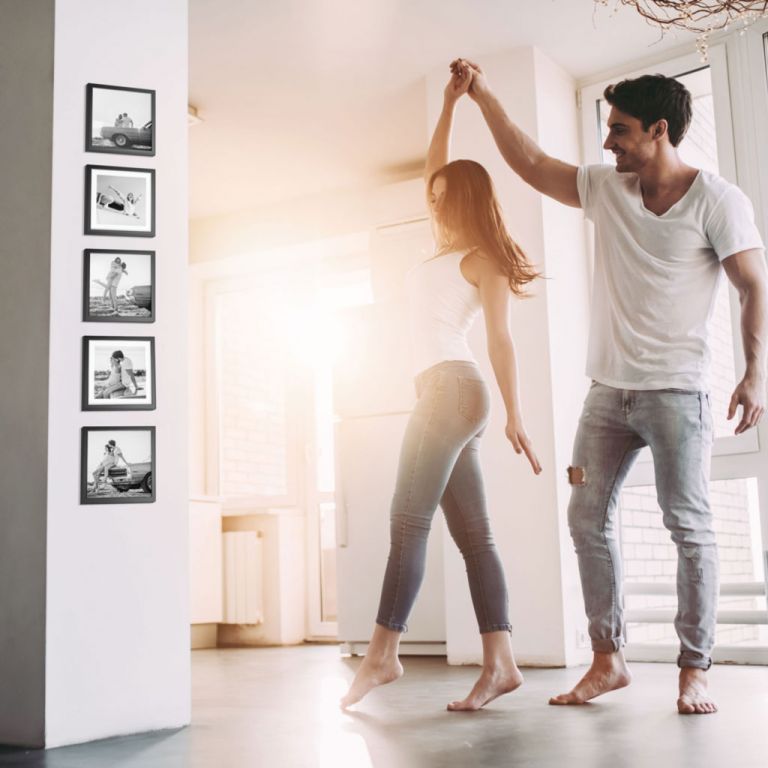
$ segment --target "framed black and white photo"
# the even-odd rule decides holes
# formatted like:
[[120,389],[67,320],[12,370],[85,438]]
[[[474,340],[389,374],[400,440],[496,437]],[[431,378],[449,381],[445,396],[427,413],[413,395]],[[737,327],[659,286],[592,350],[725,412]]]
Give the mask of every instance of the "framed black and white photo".
[[83,338],[82,410],[155,410],[154,337],[99,336],[87,336]]
[[92,504],[152,503],[156,498],[155,486],[156,468],[155,427],[83,427],[81,433],[81,461],[80,504]]
[[85,169],[85,234],[155,237],[155,169],[148,169],[87,165]]
[[86,249],[84,253],[83,320],[87,322],[109,322],[150,323],[155,321],[155,251],[107,249]]
[[155,90],[96,84],[87,84],[86,89],[86,134],[85,151],[109,153],[155,156]]

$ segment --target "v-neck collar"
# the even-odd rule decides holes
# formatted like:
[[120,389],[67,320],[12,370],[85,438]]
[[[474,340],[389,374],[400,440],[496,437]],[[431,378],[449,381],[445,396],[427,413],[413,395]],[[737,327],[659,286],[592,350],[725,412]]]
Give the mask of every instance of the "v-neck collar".
[[642,187],[638,176],[637,179],[637,187],[640,203],[641,210],[648,215],[658,219],[662,219],[666,217],[686,200],[694,186],[698,184],[702,175],[702,171],[700,168],[688,188],[680,198],[664,212],[660,214],[655,213],[646,207],[643,198]]

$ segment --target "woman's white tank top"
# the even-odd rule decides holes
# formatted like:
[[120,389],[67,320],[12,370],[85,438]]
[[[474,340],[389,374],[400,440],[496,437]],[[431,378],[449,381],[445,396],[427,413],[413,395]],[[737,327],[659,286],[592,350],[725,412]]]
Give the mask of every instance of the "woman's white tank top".
[[476,286],[469,283],[461,272],[460,263],[468,251],[456,251],[428,259],[409,271],[406,282],[410,309],[411,343],[414,373],[417,374],[441,362],[452,360],[476,362],[467,342],[467,334],[481,307],[479,292]]

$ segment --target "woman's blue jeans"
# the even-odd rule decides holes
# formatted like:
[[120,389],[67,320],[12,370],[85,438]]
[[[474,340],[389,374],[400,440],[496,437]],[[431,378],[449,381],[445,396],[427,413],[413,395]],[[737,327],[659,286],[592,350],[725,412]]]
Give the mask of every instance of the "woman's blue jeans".
[[502,565],[491,534],[479,461],[479,442],[489,417],[489,391],[476,366],[465,361],[447,361],[427,369],[416,378],[418,401],[407,426],[401,450],[396,486],[391,509],[391,544],[376,623],[393,630],[407,632],[406,623],[424,576],[427,540],[433,516],[438,505],[442,507],[449,529],[465,560],[473,604],[480,632],[510,631],[507,590]]

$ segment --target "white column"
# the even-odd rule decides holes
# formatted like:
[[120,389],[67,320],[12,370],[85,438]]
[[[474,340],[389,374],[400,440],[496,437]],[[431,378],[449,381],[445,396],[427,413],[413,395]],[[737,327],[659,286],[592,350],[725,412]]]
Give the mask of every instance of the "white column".
[[[588,296],[584,228],[580,212],[543,198],[514,174],[501,157],[478,108],[467,99],[457,108],[452,157],[479,160],[492,175],[511,232],[549,279],[535,284],[533,299],[515,300],[510,324],[519,357],[524,420],[545,471],[537,478],[524,458],[516,455],[504,435],[505,412],[500,395],[494,390],[491,417],[482,448],[484,476],[493,529],[507,575],[515,649],[521,663],[559,666],[584,660],[586,651],[579,649],[577,640],[585,625],[576,569],[566,522],[568,491],[566,477],[573,437],[587,382],[583,373],[586,350]],[[511,118],[549,153],[575,164],[579,163],[577,110],[574,81],[562,70],[534,48],[519,48],[500,55],[480,58],[490,82]],[[451,540],[446,540],[447,645],[450,663],[470,663],[480,661],[481,648],[461,558]],[[448,67],[428,77],[427,92],[430,132],[439,116]],[[472,343],[487,380],[493,382],[481,321],[473,331]]]
[[[0,460],[2,493],[14,481],[12,514],[0,514],[0,564],[12,552],[13,573],[0,572],[6,588],[0,602],[0,643],[0,714],[6,714],[9,695],[32,725],[2,719],[1,742],[51,747],[134,732],[182,726],[190,720],[189,622],[188,617],[187,341],[186,280],[187,248],[187,0],[132,0],[129,6],[97,0],[3,0],[0,87],[3,93],[3,158],[12,160],[2,187],[25,190],[17,209],[3,209],[0,216],[13,215],[12,293],[4,294],[3,323],[14,365],[0,373],[7,409],[18,409],[10,424],[14,438],[3,436],[3,451],[21,450],[8,468]],[[156,503],[81,507],[79,502],[81,426],[156,426]],[[86,334],[155,336],[156,342],[157,410],[95,413],[80,411],[81,339]],[[83,248],[151,249],[156,251],[156,322],[150,325],[90,325],[82,322]],[[157,169],[156,238],[83,236],[84,166],[88,163]],[[157,92],[156,157],[86,153],[84,149],[86,83],[152,88]],[[27,414],[32,435],[24,437],[24,410],[32,397],[38,410]],[[17,137],[5,127],[14,123],[21,132]],[[15,87],[4,87],[10,73]]]

